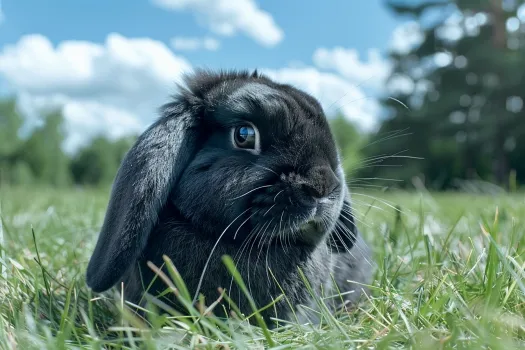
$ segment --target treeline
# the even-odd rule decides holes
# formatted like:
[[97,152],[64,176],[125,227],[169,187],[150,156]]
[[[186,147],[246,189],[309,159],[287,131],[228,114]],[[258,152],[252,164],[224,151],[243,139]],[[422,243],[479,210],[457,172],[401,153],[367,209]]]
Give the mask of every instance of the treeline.
[[[25,118],[17,107],[15,98],[0,100],[0,184],[54,186],[61,187],[74,185],[85,186],[106,186],[111,184],[123,158],[138,136],[131,136],[116,140],[111,140],[103,136],[95,137],[86,145],[70,156],[62,148],[66,136],[64,129],[64,118],[59,110],[48,113],[41,116],[41,125],[32,130],[28,135],[22,136],[21,131]],[[361,163],[360,148],[365,138],[357,132],[356,128],[340,115],[332,121],[337,140],[344,151],[344,166],[349,172]]]
[[[445,140],[432,132],[432,124],[408,122],[400,126],[396,118],[386,120],[378,134],[365,135],[358,132],[355,126],[341,115],[331,119],[331,126],[342,155],[343,164],[350,186],[359,188],[392,187],[414,187],[414,178],[433,190],[458,188],[461,181],[476,179],[495,182],[494,177],[493,159],[486,156],[482,149],[473,150],[468,160],[458,140]],[[22,125],[25,119],[18,110],[14,99],[0,100],[0,185],[32,185],[62,187],[75,186],[97,187],[110,185],[125,154],[136,140],[136,136],[112,140],[102,136],[95,137],[86,145],[73,154],[66,153],[62,146],[65,140],[64,119],[59,110],[41,116],[42,124],[27,135],[21,136]],[[525,183],[525,142],[517,142],[513,150],[508,152],[509,179],[516,173],[516,183]],[[508,186],[508,178],[502,184]]]
[[[345,169],[353,186],[425,187],[432,190],[441,190],[489,183],[512,189],[525,182],[525,20],[523,8],[519,11],[520,2],[504,2],[500,0],[422,0],[415,2],[400,0],[384,0],[396,15],[408,17],[421,24],[422,40],[407,52],[391,52],[390,57],[394,65],[394,70],[386,85],[398,87],[381,101],[388,114],[377,132],[371,135],[362,135],[341,115],[331,121],[336,138],[342,152]],[[43,125],[22,138],[19,133],[24,118],[18,113],[14,99],[0,100],[0,183],[19,184],[39,184],[59,186],[76,185],[97,186],[111,183],[122,158],[136,137],[113,141],[100,136],[73,155],[66,155],[61,147],[64,140],[63,119],[59,111],[43,116]]]
[[38,185],[62,187],[74,185],[94,186],[109,185],[112,181],[123,157],[134,141],[136,136],[120,139],[114,141],[102,136],[96,137],[87,145],[73,155],[69,155],[63,151],[63,145],[66,135],[64,131],[64,119],[60,110],[53,111],[42,116],[42,123],[23,138],[20,134],[25,118],[20,113],[16,106],[16,99],[9,98],[0,101],[0,184],[21,185]]
[[[389,114],[377,134],[371,136],[370,145],[365,151],[365,156],[371,159],[381,160],[381,166],[364,169],[360,174],[365,177],[377,177],[402,180],[409,187],[416,181],[431,189],[458,188],[463,184],[489,182],[507,188],[525,183],[525,23],[523,2],[495,0],[458,0],[454,1],[426,0],[411,2],[400,0],[385,0],[386,4],[396,15],[411,19],[420,24],[423,32],[423,40],[408,52],[392,52],[390,56],[395,68],[388,84],[404,85],[382,101]],[[424,159],[400,158],[404,156],[419,157]]]

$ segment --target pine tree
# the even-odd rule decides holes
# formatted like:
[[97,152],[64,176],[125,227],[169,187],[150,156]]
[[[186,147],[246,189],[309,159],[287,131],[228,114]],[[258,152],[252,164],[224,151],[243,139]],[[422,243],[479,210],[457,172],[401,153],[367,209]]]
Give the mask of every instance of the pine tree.
[[[401,138],[395,138],[388,142],[379,142],[368,152],[375,156],[389,150],[391,154],[407,148],[410,155],[425,157],[422,161],[408,160],[394,162],[404,166],[400,168],[384,168],[380,171],[384,177],[396,176],[406,180],[415,175],[421,175],[431,187],[447,187],[453,185],[453,178],[480,178],[506,185],[511,167],[516,168],[515,160],[516,143],[525,136],[524,132],[525,118],[523,109],[525,65],[523,24],[522,30],[506,31],[506,24],[510,21],[516,23],[517,4],[503,8],[503,1],[496,0],[421,1],[417,4],[393,0],[388,0],[387,5],[396,14],[411,18],[420,24],[424,40],[406,53],[391,52],[394,69],[389,81],[392,85],[401,76],[412,81],[416,89],[398,92],[385,98],[381,103],[391,112],[373,139],[377,141],[397,130],[408,130],[412,135]],[[518,174],[524,181],[525,174]]]

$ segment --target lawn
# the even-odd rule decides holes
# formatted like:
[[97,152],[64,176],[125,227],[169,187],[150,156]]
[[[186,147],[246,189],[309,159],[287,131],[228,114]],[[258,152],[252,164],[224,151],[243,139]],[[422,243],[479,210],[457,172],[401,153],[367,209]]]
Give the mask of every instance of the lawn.
[[374,252],[376,274],[370,296],[358,308],[335,316],[323,315],[325,322],[319,326],[284,324],[279,329],[269,330],[239,319],[223,320],[213,317],[199,317],[199,308],[191,310],[193,317],[149,315],[147,322],[132,316],[115,292],[105,297],[90,294],[83,281],[85,269],[102,220],[108,195],[105,191],[0,189],[0,198],[4,245],[1,259],[2,271],[0,282],[0,349],[79,349],[122,348],[173,349],[196,348],[223,349],[244,348],[307,349],[391,348],[438,349],[525,349],[525,196],[521,194],[494,196],[455,194],[357,192],[354,197],[360,228]]

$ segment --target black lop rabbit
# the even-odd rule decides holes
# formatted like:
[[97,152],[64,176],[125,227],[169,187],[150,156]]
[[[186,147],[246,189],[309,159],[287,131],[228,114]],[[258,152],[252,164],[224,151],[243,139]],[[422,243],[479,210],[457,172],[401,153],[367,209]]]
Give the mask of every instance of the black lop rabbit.
[[[164,254],[172,259],[193,296],[202,292],[209,304],[219,296],[218,287],[225,288],[243,313],[250,314],[252,310],[220,258],[227,253],[232,257],[258,307],[266,306],[284,291],[288,302],[283,299],[262,314],[266,318],[292,319],[289,305],[314,307],[314,303],[299,273],[300,267],[315,292],[326,296],[341,293],[345,303],[354,303],[362,293],[371,273],[368,250],[355,225],[349,195],[336,146],[323,110],[316,99],[292,86],[277,83],[259,73],[199,71],[186,77],[186,85],[171,102],[163,106],[161,117],[140,136],[123,161],[116,177],[101,232],[87,270],[87,284],[94,292],[103,292],[124,281],[124,298],[137,304],[147,287],[150,294],[162,293],[167,287],[159,278],[149,287],[155,274],[147,265],[148,260],[161,267]],[[334,308],[342,305],[339,294],[329,305]],[[166,298],[176,307],[175,296],[167,294]]]

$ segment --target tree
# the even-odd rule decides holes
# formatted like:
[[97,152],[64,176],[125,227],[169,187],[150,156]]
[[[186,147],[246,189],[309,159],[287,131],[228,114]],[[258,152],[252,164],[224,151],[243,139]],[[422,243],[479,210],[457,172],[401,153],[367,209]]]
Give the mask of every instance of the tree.
[[18,159],[27,163],[37,183],[55,186],[66,186],[71,184],[71,178],[69,170],[69,160],[62,147],[65,137],[65,133],[63,129],[63,116],[61,111],[53,111],[46,114],[42,118],[44,122],[42,126],[33,131],[31,135],[23,144],[17,154]]
[[331,120],[330,125],[336,142],[340,150],[345,173],[350,174],[355,173],[358,168],[362,165],[362,154],[361,150],[366,140],[364,135],[360,133],[354,125],[346,118],[343,115],[339,114]]
[[130,149],[138,136],[134,135],[115,140],[111,140],[103,136],[95,137],[83,148],[71,156],[67,155],[62,148],[65,139],[64,120],[61,110],[54,110],[41,116],[42,125],[36,128],[25,138],[21,138],[19,132],[26,118],[19,112],[16,99],[10,98],[0,100],[0,184],[21,185],[31,185],[68,186],[74,183],[79,185],[98,186],[109,185],[113,180],[126,152]]
[[93,139],[90,144],[79,151],[72,161],[71,166],[71,170],[75,183],[85,185],[94,186],[107,185],[112,182],[122,161],[125,154],[131,148],[136,136],[132,136],[112,141],[103,136],[100,136]]
[[16,101],[13,97],[8,99],[0,100],[0,183],[11,183],[14,177],[15,177],[11,170],[16,162],[16,154],[23,141],[19,138],[19,131],[23,123],[23,119],[16,107]]
[[[524,36],[522,31],[506,31],[506,22],[516,16],[516,6],[503,8],[502,0],[422,0],[417,3],[397,0],[388,0],[385,4],[397,14],[410,17],[420,23],[424,40],[406,53],[391,52],[394,70],[388,84],[398,82],[401,76],[415,88],[400,90],[382,101],[389,112],[389,116],[382,125],[378,134],[372,138],[376,141],[397,130],[410,130],[410,137],[395,138],[385,143],[379,143],[368,152],[378,155],[388,149],[392,154],[405,149],[410,149],[411,155],[425,157],[423,161],[399,161],[401,168],[382,168],[382,176],[391,177],[394,173],[406,180],[415,175],[421,175],[430,187],[450,187],[456,177],[471,179],[480,178],[506,185],[512,163],[512,144],[524,136],[523,121],[524,78],[525,73]],[[435,19],[431,23],[428,19],[430,14]],[[509,106],[513,102],[521,108]],[[454,15],[457,23],[451,24]],[[451,28],[456,30],[451,34]]]

